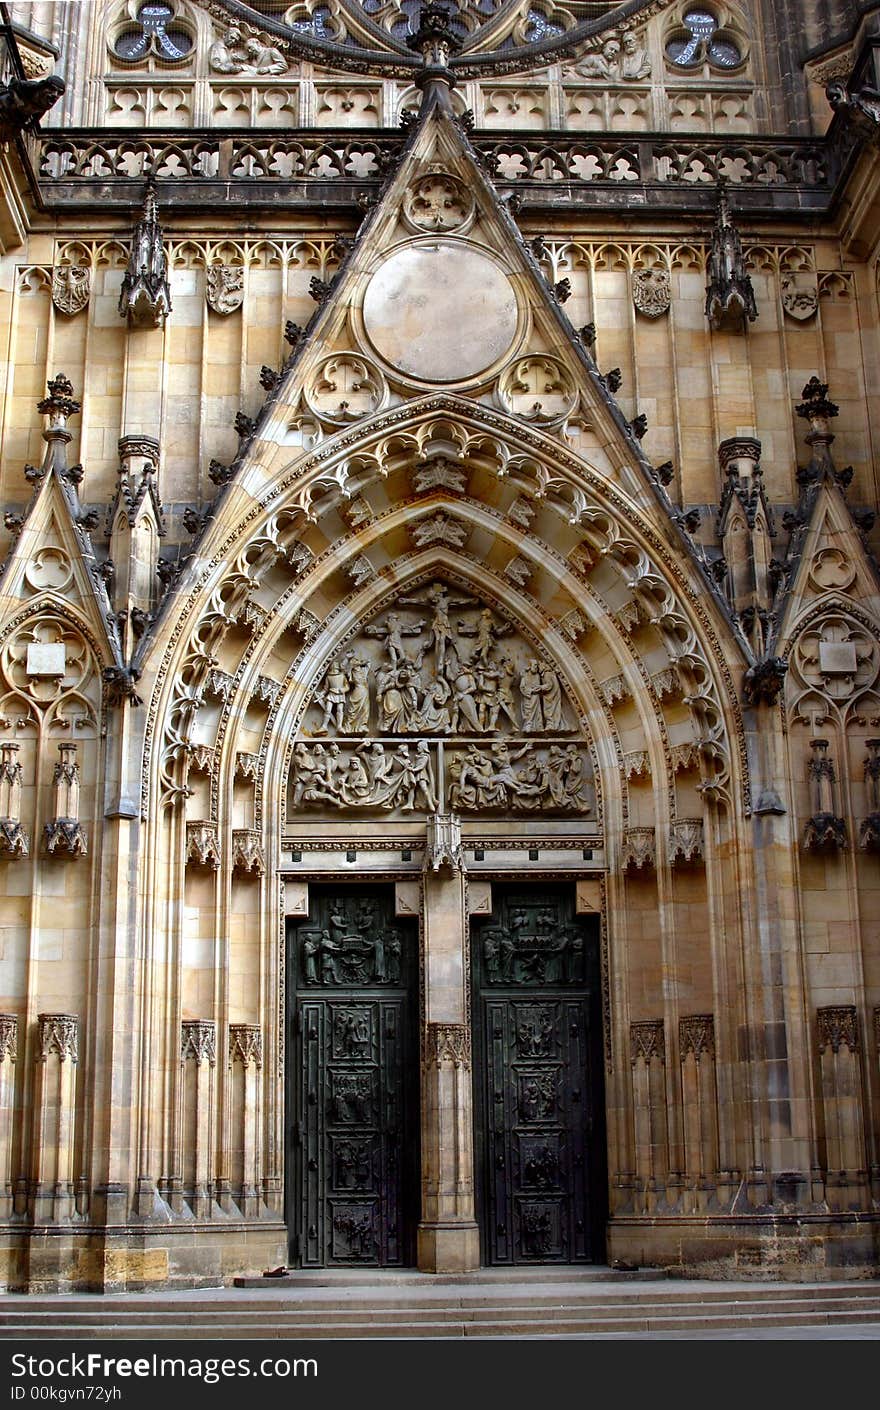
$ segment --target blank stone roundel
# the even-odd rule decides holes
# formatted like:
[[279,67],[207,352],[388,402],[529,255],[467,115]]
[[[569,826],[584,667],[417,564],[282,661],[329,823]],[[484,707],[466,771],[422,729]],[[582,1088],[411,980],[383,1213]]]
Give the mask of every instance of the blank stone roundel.
[[487,370],[510,349],[517,329],[517,303],[510,281],[491,259],[472,247],[455,240],[427,240],[395,252],[379,267],[368,285],[363,306],[364,325],[370,341],[383,360],[403,373],[426,382],[459,382]]

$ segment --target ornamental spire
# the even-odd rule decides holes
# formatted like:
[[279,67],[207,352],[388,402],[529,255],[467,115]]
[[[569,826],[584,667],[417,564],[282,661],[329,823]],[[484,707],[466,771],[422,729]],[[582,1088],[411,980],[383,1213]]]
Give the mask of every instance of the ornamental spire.
[[734,332],[744,332],[747,322],[757,319],[757,308],[752,284],[746,268],[740,235],[733,221],[724,185],[719,181],[716,220],[712,236],[707,268],[706,315],[713,329]]
[[453,30],[452,23],[456,16],[456,10],[442,4],[430,3],[421,5],[418,29],[407,38],[407,47],[422,54],[424,66],[414,81],[423,94],[423,112],[432,102],[445,111],[452,113],[450,92],[456,81],[449,65],[450,56],[461,49],[461,42]]
[[171,312],[171,301],[162,231],[158,218],[155,183],[152,177],[147,180],[143,213],[134,230],[129,259],[122,285],[119,303],[119,314],[132,326],[160,327]]

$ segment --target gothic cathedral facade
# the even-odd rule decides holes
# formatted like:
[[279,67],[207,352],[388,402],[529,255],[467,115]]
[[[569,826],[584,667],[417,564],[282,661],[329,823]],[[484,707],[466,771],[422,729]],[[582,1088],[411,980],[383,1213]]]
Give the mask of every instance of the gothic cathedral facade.
[[880,474],[880,5],[871,0],[448,0],[9,0],[0,6],[0,309],[4,372],[0,417],[0,1286],[25,1292],[202,1286],[277,1267],[458,1270],[614,1263],[728,1277],[876,1276],[880,1246],[880,580],[874,524]]

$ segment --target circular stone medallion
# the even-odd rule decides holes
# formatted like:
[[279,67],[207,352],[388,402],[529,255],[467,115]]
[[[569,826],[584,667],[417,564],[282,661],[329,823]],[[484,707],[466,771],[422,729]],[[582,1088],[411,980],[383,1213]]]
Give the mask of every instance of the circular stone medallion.
[[419,380],[434,382],[458,382],[485,371],[510,349],[518,324],[517,303],[512,286],[500,268],[480,251],[458,242],[429,239],[392,254],[374,274],[366,290],[363,308],[364,327],[374,348],[389,365]]

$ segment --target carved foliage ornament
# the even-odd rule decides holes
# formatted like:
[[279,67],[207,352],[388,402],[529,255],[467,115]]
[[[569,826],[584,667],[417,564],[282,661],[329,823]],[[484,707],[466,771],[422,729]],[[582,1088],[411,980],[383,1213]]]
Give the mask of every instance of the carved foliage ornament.
[[206,300],[210,309],[219,315],[228,315],[240,308],[244,298],[244,270],[240,267],[220,264],[209,266],[206,272]]
[[57,310],[71,316],[78,313],[88,305],[91,286],[91,270],[88,266],[64,265],[53,268],[52,301]]
[[668,271],[657,269],[634,270],[632,278],[632,294],[634,306],[638,312],[649,318],[657,318],[668,312],[671,304],[671,279]]

